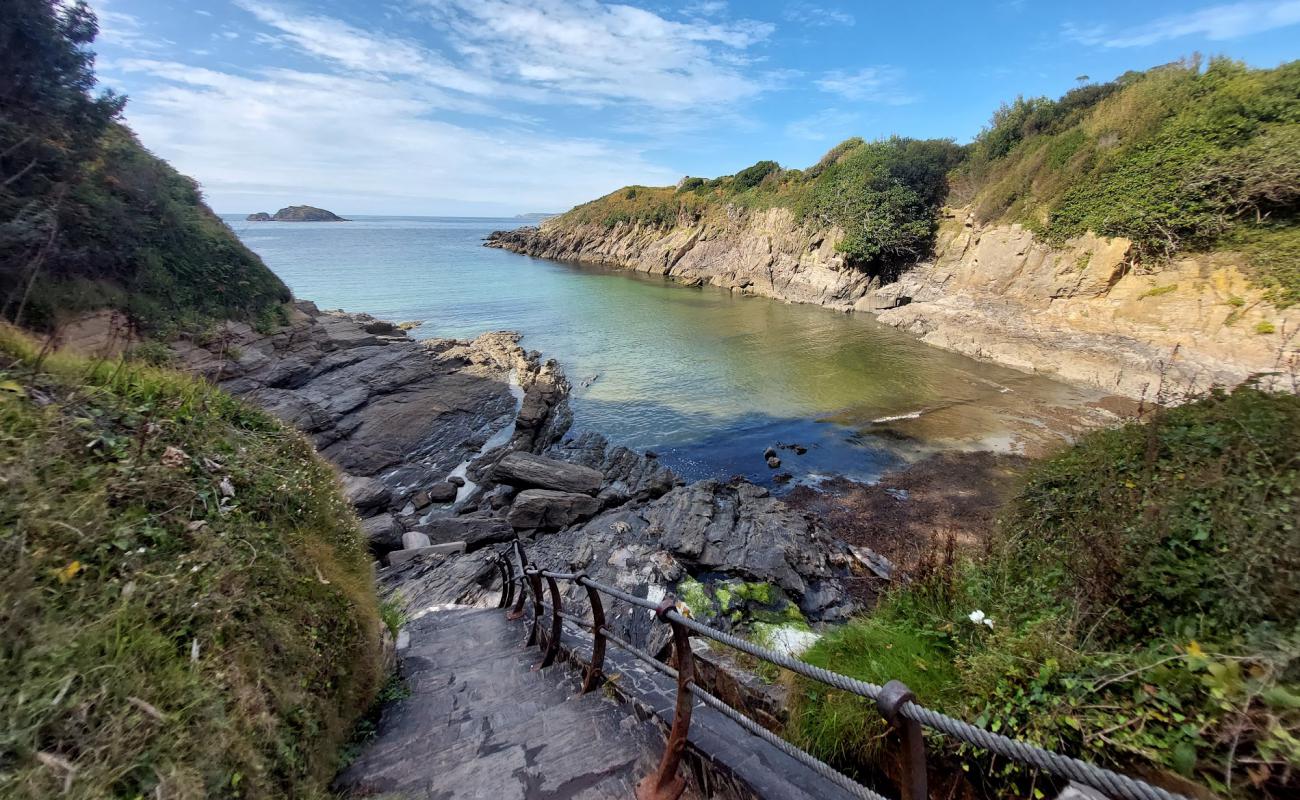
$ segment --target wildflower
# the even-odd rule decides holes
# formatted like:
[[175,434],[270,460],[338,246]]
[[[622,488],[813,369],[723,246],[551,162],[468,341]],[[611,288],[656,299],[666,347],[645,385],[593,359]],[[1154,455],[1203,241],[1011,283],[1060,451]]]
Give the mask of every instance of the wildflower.
[[982,624],[992,629],[994,625],[994,620],[990,617],[986,616],[982,610],[977,609],[971,612],[968,616],[972,623],[977,625]]

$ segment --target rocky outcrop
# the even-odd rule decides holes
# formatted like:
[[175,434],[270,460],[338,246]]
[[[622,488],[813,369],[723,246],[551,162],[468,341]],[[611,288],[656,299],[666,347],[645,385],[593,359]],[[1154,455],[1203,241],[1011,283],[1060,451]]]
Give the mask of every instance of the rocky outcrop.
[[493,234],[485,244],[539,257],[599,263],[669,277],[689,285],[707,283],[734,291],[873,314],[881,321],[907,330],[938,347],[1134,397],[1173,399],[1212,384],[1234,385],[1256,374],[1294,371],[1300,362],[1295,334],[1300,328],[1300,307],[1277,309],[1245,278],[1240,259],[1228,253],[1198,255],[1155,266],[1135,263],[1128,241],[1087,235],[1053,247],[1017,225],[980,226],[963,210],[951,211],[941,223],[934,257],[907,270],[898,281],[882,284],[846,263],[836,247],[843,233],[798,224],[789,210],[727,208],[725,215],[707,215],[666,229],[645,224],[571,225],[562,217],[534,226]]
[[263,222],[272,221],[272,216],[266,212],[257,212],[248,215],[245,221],[256,222]]
[[[265,333],[231,322],[201,341],[180,341],[173,345],[179,362],[300,428],[340,468],[343,491],[360,516],[372,550],[388,564],[380,575],[386,584],[403,583],[402,595],[414,604],[438,598],[459,603],[481,597],[496,575],[490,560],[496,546],[523,535],[538,564],[582,569],[645,597],[659,597],[688,581],[756,582],[772,588],[774,613],[787,606],[814,620],[841,619],[852,606],[844,583],[854,561],[822,528],[752,484],[707,482],[686,486],[651,454],[637,454],[590,432],[568,438],[568,384],[558,366],[523,352],[514,333],[486,334],[474,340],[411,341],[403,331],[367,316],[321,311],[308,302],[292,306],[287,326]],[[625,614],[618,628],[651,644],[650,619]],[[733,625],[740,616],[730,607],[719,624]]]

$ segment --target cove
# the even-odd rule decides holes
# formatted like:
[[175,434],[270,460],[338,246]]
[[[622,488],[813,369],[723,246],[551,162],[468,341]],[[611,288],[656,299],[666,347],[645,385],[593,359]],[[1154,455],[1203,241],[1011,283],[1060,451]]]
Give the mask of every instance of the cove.
[[[686,288],[658,277],[599,267],[544,261],[481,246],[487,233],[520,225],[515,219],[400,217],[359,217],[345,223],[248,223],[239,215],[224,216],[233,229],[300,297],[314,300],[322,308],[343,308],[396,321],[422,320],[412,336],[471,338],[489,330],[518,330],[526,347],[558,360],[573,384],[574,431],[593,430],[635,450],[651,450],[687,480],[742,475],[771,487],[775,475],[789,471],[795,483],[816,483],[832,475],[872,481],[883,471],[935,450],[961,448],[1040,453],[1103,421],[1103,391],[1069,385],[936,349],[870,318],[736,294],[714,287]],[[767,446],[777,447],[783,466],[769,470],[761,455]]]

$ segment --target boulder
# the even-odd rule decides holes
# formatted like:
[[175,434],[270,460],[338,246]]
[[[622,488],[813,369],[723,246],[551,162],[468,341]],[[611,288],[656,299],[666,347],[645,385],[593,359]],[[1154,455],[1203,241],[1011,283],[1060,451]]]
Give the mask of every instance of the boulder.
[[369,543],[370,549],[375,553],[380,554],[403,548],[402,539],[403,529],[394,517],[386,513],[364,520],[362,524],[362,529]]
[[564,492],[593,495],[598,492],[604,480],[604,474],[593,468],[523,452],[510,452],[498,462],[492,474],[493,479],[498,482],[516,486],[533,487]]
[[515,537],[514,529],[498,517],[480,517],[467,516],[436,519],[420,525],[415,528],[426,535],[433,544],[464,541],[467,551],[471,552],[490,544],[510,541]]
[[464,477],[454,475],[449,477],[448,477],[446,482],[458,488],[464,486],[466,482]]
[[458,486],[448,481],[433,484],[428,488],[427,493],[430,500],[434,503],[446,503],[454,501],[457,495],[458,490]]
[[344,475],[342,481],[345,498],[359,511],[369,509],[386,508],[391,499],[391,490],[375,478]]
[[775,455],[767,457],[766,462],[767,466],[771,469],[776,469],[780,467],[782,463],[780,458]]
[[514,529],[521,530],[535,529],[550,530],[562,528],[584,519],[590,518],[601,510],[601,501],[585,494],[544,489],[529,489],[518,494],[506,517],[507,521]]

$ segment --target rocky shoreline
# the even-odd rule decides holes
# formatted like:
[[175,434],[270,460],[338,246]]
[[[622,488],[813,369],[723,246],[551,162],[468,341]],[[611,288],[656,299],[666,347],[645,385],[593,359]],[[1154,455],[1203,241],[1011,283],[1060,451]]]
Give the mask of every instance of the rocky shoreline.
[[[173,344],[180,365],[259,406],[308,435],[325,457],[336,465],[378,561],[381,586],[402,598],[409,615],[445,602],[474,602],[488,593],[496,574],[488,546],[521,537],[535,563],[563,570],[581,570],[640,596],[654,598],[700,586],[721,588],[763,584],[762,598],[723,608],[701,610],[701,616],[725,627],[747,620],[750,612],[817,622],[845,619],[856,607],[848,586],[867,567],[813,515],[797,512],[763,488],[743,481],[701,481],[687,486],[654,458],[611,445],[595,431],[569,435],[568,383],[558,366],[520,348],[517,333],[487,333],[473,340],[411,340],[400,327],[365,315],[321,311],[308,301],[293,304],[288,325],[266,334],[239,323],[226,323],[213,336]],[[646,646],[656,646],[656,626],[630,610],[612,615],[621,630]]]
[[729,207],[724,218],[680,219],[669,228],[622,222],[610,227],[568,224],[562,216],[535,226],[493,233],[484,244],[536,257],[597,264],[665,276],[687,285],[709,284],[737,292],[876,315],[877,320],[907,330],[932,345],[996,363],[1145,400],[1172,400],[1217,385],[1235,385],[1260,374],[1283,385],[1300,366],[1300,308],[1277,309],[1247,278],[1238,259],[1229,253],[1196,255],[1154,268],[1136,262],[1130,241],[1086,236],[1051,246],[1019,225],[980,226],[965,209],[952,209],[941,222],[934,255],[904,272],[900,279],[886,284],[848,265],[836,248],[843,231],[799,225],[787,209],[749,210]]

